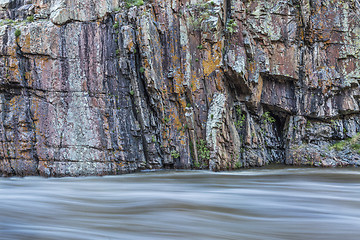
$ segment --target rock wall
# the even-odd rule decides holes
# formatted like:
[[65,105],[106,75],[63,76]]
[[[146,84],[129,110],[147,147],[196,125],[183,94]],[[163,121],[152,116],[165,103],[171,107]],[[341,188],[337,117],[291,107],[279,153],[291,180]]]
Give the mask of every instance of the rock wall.
[[66,176],[117,174],[146,169],[168,168],[225,170],[251,166],[262,166],[272,162],[326,166],[360,165],[360,155],[351,148],[335,149],[331,147],[335,142],[353,137],[360,131],[359,105],[360,53],[360,2],[356,0],[335,1],[331,0],[212,0],[105,0],[0,0],[0,172],[4,175],[21,175]]

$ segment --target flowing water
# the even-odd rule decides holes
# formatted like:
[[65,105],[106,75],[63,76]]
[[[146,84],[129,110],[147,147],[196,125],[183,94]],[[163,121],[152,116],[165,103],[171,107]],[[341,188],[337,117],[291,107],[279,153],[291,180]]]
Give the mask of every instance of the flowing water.
[[37,177],[15,178],[0,178],[0,239],[158,239],[312,239],[334,239],[339,240],[360,239],[360,169],[325,169],[303,168],[286,168],[284,169],[253,169],[234,172],[218,173],[195,171],[169,171],[142,173],[118,176],[47,179]]

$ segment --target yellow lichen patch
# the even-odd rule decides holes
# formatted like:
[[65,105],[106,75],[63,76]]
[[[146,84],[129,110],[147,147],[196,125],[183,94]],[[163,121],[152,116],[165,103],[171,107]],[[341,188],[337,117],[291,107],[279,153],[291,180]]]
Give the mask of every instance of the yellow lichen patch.
[[130,41],[127,47],[129,48],[127,49],[131,52],[134,46],[134,42],[132,41]]
[[[163,128],[162,134],[163,140],[165,140],[169,137],[167,137],[169,133],[168,129]],[[164,141],[163,143],[165,143]]]
[[180,94],[182,94],[184,91],[183,85],[184,77],[183,73],[182,73],[179,68],[176,72],[176,73],[174,77],[175,82],[174,83],[174,92]]
[[148,81],[149,84],[151,82],[155,87],[155,83],[154,83],[152,78],[151,77],[151,69],[149,61],[147,58],[144,58],[142,63],[143,65],[142,67],[144,72],[143,72],[145,76]]
[[302,42],[305,38],[305,33],[303,29],[301,27],[299,30],[299,37],[301,41],[302,39]]
[[[148,69],[150,69],[150,64],[147,58],[144,58],[142,63],[145,70]],[[146,74],[146,77],[148,77],[148,74]]]
[[34,82],[34,79],[32,77],[31,72],[26,72],[24,75],[25,79],[27,79],[27,82],[29,86],[33,86]]
[[13,96],[15,97],[11,98],[10,102],[9,100],[9,105],[12,106],[19,106],[17,105],[19,100],[19,96]]
[[175,128],[177,128],[181,127],[181,123],[179,117],[176,113],[173,113],[172,117],[174,121],[173,122],[173,126],[174,124]]
[[178,112],[174,110],[176,109],[170,109],[169,113],[167,114],[168,118],[168,121],[170,121],[170,125],[172,128],[179,129],[181,126],[182,128],[181,122],[177,113]]
[[221,61],[221,53],[217,52],[213,55],[211,51],[205,51],[205,60],[202,61],[204,71],[204,75],[207,76],[208,76],[213,72],[220,67]]
[[36,98],[32,103],[31,105],[32,109],[31,109],[33,113],[33,117],[34,121],[40,120],[39,119],[39,113],[38,115],[39,111],[38,113],[39,106],[39,102]]
[[21,50],[24,52],[30,52],[31,41],[30,34],[28,34],[25,36],[25,40],[23,41],[23,45],[21,46]]
[[125,166],[123,162],[115,162],[115,164],[117,168],[121,168]]
[[39,164],[38,168],[40,169],[42,168],[47,169],[49,168],[48,163],[46,160],[48,160],[43,158],[40,156],[42,155],[38,156],[39,162]]
[[14,45],[10,46],[6,49],[8,49],[8,54],[11,56],[16,56],[16,51],[17,47],[14,43]]
[[191,78],[190,83],[191,91],[193,92],[197,91],[199,82],[198,83],[198,79],[195,73],[193,73]]
[[172,63],[173,61],[174,65],[178,65],[177,64],[179,61],[179,57],[177,55],[173,55],[172,58]]
[[182,99],[179,99],[179,103],[182,109],[185,109],[187,104],[185,99],[184,98],[180,98]]
[[249,72],[254,73],[255,73],[256,69],[256,65],[255,61],[253,61],[249,63],[248,66]]
[[162,146],[162,147],[166,148],[169,147],[169,143],[167,141],[163,141]]
[[30,79],[31,77],[31,72],[25,72],[24,75],[25,79]]

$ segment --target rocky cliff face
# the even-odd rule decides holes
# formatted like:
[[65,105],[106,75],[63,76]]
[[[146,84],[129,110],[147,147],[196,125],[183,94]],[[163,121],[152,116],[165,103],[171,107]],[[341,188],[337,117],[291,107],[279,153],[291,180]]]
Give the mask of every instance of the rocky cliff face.
[[0,0],[0,172],[6,175],[37,175],[50,176],[119,174],[143,169],[170,168],[196,168],[221,170],[252,166],[260,166],[273,162],[327,166],[360,165],[360,155],[356,152],[360,120],[359,116],[360,41],[360,5],[358,0],[333,1],[329,0],[289,0],[285,1],[263,0],[148,0]]

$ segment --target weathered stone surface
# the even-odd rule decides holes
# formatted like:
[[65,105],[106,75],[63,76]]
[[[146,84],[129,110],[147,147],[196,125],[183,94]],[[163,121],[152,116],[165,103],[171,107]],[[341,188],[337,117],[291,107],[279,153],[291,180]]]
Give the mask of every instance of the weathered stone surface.
[[360,165],[360,155],[349,147],[337,152],[331,146],[338,141],[355,136],[360,130],[359,110],[360,50],[360,23],[359,2],[354,0],[339,1],[309,0],[278,1],[192,0],[154,0],[134,3],[116,0],[99,1],[89,0],[0,0],[0,172],[5,175],[25,175],[66,176],[116,174],[156,168],[209,168],[213,170],[222,170],[264,165],[273,162],[327,166]]

